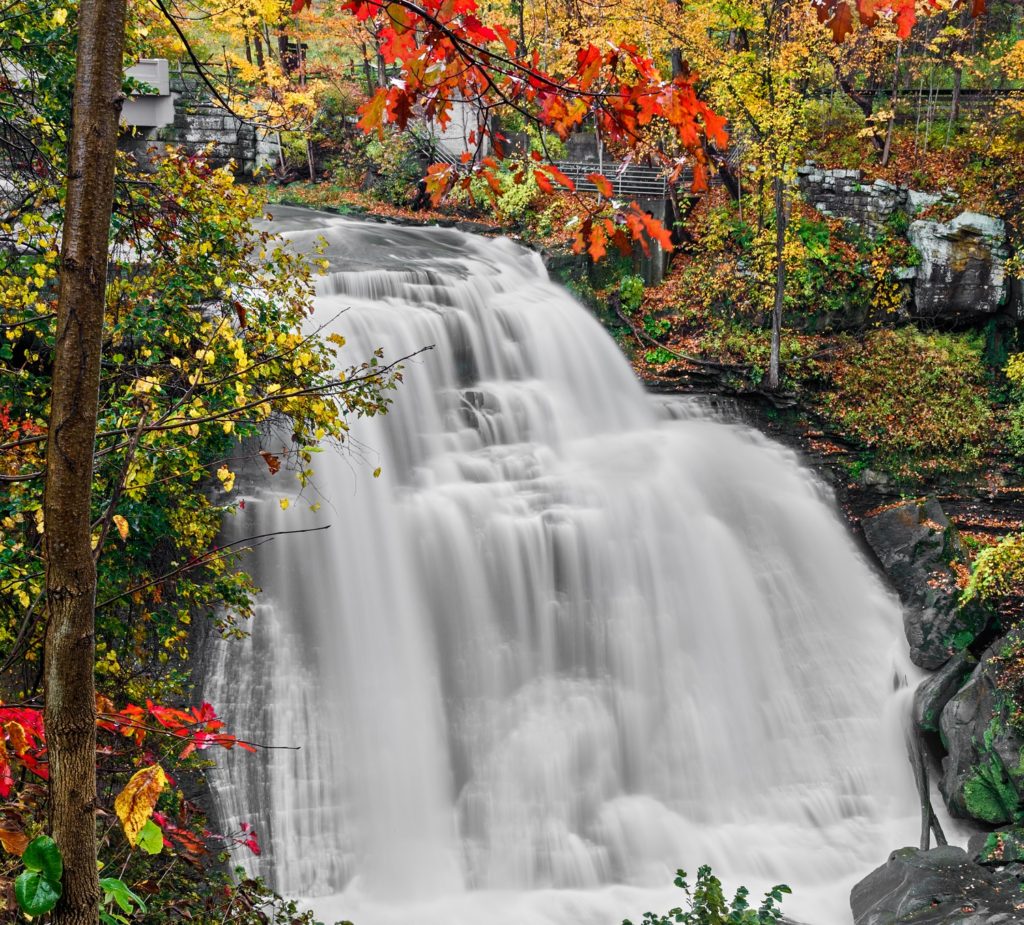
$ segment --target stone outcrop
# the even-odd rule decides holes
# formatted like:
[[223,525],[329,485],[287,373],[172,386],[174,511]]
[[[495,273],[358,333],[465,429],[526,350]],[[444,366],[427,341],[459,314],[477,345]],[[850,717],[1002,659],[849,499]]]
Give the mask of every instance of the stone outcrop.
[[851,894],[851,904],[855,925],[1019,925],[1024,919],[1024,895],[1020,891],[1022,869],[1018,867],[995,871],[973,862],[962,848],[945,846],[926,851],[906,847],[892,853],[888,861],[857,884]]
[[890,579],[904,606],[904,623],[912,660],[919,666],[934,669],[942,666],[979,633],[987,619],[984,611],[978,606],[959,607],[959,590],[956,583],[957,575],[951,565],[963,556],[958,535],[936,499],[926,499],[903,503],[864,518],[862,524],[865,538]]
[[823,170],[810,165],[798,168],[798,184],[805,200],[825,215],[851,220],[873,234],[879,233],[894,213],[901,210],[907,211],[908,205],[907,189],[882,180],[865,184],[861,170]]
[[972,321],[995,314],[1000,308],[1004,298],[1006,286],[1005,264],[1009,254],[1006,244],[1005,226],[1001,220],[977,213],[964,212],[947,223],[919,220],[910,225],[907,236],[922,258],[916,269],[912,315],[925,320]]
[[[921,257],[918,265],[904,268],[897,276],[913,284],[913,296],[907,310],[908,317],[954,325],[983,320],[1001,311],[1007,298],[1006,262],[1009,255],[1003,221],[980,213],[964,212],[948,222],[921,220],[910,222],[906,235]],[[871,235],[878,235],[899,215],[902,227],[922,210],[940,203],[953,204],[957,198],[951,192],[933,193],[917,191],[882,180],[866,182],[860,170],[823,170],[811,164],[798,169],[798,185],[805,200],[824,214],[849,221]],[[1019,305],[1012,310],[1016,321],[1024,318]]]
[[974,670],[967,684],[948,701],[941,714],[940,731],[948,753],[944,759],[940,790],[951,813],[994,825],[1000,825],[1014,821],[1024,793],[1024,739],[1010,724],[1006,699],[997,686],[998,663],[994,660],[1008,643],[1020,637],[1012,633],[991,647]]

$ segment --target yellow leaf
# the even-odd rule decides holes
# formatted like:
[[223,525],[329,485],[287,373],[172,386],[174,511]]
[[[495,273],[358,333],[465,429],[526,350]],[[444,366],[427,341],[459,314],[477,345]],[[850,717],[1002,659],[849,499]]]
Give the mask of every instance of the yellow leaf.
[[290,502],[287,498],[282,498],[279,500],[279,504],[282,510],[287,510]]
[[121,514],[116,514],[111,518],[122,540],[126,540],[129,532],[129,526],[127,521]]
[[225,491],[230,492],[233,488],[235,480],[235,475],[226,465],[222,465],[217,471],[217,477],[221,482]]
[[377,467],[373,472],[373,477],[375,478],[379,478],[382,472],[382,468],[381,467]]
[[168,784],[168,780],[163,770],[157,763],[144,768],[135,773],[115,800],[114,805],[115,811],[122,824],[129,844],[135,846],[139,832],[152,815],[159,795]]

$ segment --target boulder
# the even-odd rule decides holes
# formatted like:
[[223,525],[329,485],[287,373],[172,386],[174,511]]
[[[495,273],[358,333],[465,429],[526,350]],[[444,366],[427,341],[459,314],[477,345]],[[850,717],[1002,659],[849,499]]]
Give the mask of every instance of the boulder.
[[958,608],[960,593],[956,583],[957,575],[951,565],[963,556],[957,532],[935,499],[925,499],[903,503],[864,518],[862,524],[864,536],[890,579],[904,606],[904,625],[912,660],[919,666],[932,669],[942,667],[956,651],[964,648],[983,627],[987,619],[984,610],[976,604]]
[[1005,264],[1008,256],[1005,227],[1001,220],[977,213],[964,212],[948,223],[920,220],[912,222],[906,235],[922,257],[916,273],[912,314],[918,319],[954,322],[975,321],[992,315],[997,312],[1004,298],[1006,286]]
[[943,709],[952,697],[956,695],[978,661],[966,651],[957,653],[939,670],[922,681],[915,691],[913,703],[913,715],[915,723],[922,732],[938,732],[940,719]]
[[975,862],[987,866],[1001,867],[1007,864],[1024,862],[1024,827],[1014,826],[1002,830],[978,833],[970,838],[968,850]]
[[908,189],[906,204],[908,213],[914,215],[923,210],[942,201],[941,194],[930,193]]
[[855,925],[1019,925],[1024,919],[1024,896],[1020,891],[1020,871],[1016,868],[996,872],[973,862],[962,848],[943,846],[926,851],[910,848],[899,849],[890,856],[887,862],[854,886],[850,899]]
[[940,721],[940,732],[948,753],[943,760],[943,772],[939,786],[951,814],[999,826],[1015,820],[1024,796],[1024,739],[1010,723],[1010,706],[1005,695],[997,686],[997,656],[1009,643],[1020,639],[1021,631],[1014,631],[987,650],[966,684],[943,708]]

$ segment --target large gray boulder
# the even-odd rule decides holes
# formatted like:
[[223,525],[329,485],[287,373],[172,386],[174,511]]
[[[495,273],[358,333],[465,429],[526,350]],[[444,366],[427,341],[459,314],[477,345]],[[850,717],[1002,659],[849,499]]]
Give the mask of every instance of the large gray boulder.
[[969,652],[964,651],[956,654],[940,669],[927,677],[920,683],[915,691],[913,703],[913,716],[915,723],[922,732],[939,732],[940,717],[946,705],[960,689],[965,680],[969,677],[977,661]]
[[890,579],[904,606],[904,626],[914,664],[931,669],[940,668],[955,652],[964,648],[984,626],[987,616],[981,607],[973,604],[960,609],[956,572],[950,566],[962,558],[962,550],[957,532],[935,499],[925,499],[903,503],[866,517],[861,521],[864,536]]
[[993,871],[972,862],[963,849],[950,846],[923,851],[913,848],[903,848],[892,853],[887,862],[854,886],[850,899],[855,925],[1020,925],[1024,920],[1024,895],[1020,891],[1020,879],[1016,869]]
[[978,320],[997,312],[1004,298],[1006,279],[1005,264],[1009,254],[1004,223],[1000,220],[980,213],[964,212],[948,223],[923,220],[913,221],[906,234],[922,258],[916,273],[912,314],[921,319],[957,322]]
[[948,754],[943,760],[943,773],[939,786],[950,813],[994,825],[1012,822],[1020,811],[1024,794],[1024,739],[1010,722],[1010,705],[1006,696],[998,687],[999,654],[1009,645],[1020,638],[1020,631],[1015,631],[997,642],[987,651],[963,688],[948,701],[941,714],[940,732]]

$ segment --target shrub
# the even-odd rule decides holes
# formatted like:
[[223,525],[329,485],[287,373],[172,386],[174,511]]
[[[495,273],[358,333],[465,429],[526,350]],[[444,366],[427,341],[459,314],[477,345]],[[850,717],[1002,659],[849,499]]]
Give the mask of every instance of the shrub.
[[[744,887],[739,887],[731,901],[725,899],[721,882],[712,872],[710,867],[705,865],[700,868],[692,891],[686,879],[686,871],[679,870],[673,883],[684,892],[686,899],[686,908],[678,907],[661,916],[648,912],[644,913],[641,925],[734,925],[775,925],[782,917],[780,904],[783,894],[792,893],[787,885],[777,885],[767,892],[761,905],[755,910],[748,902],[749,891]],[[627,919],[622,925],[633,925]]]
[[1019,597],[1024,591],[1024,534],[1013,534],[1003,537],[997,544],[983,548],[974,560],[971,577],[964,596],[965,601],[975,596],[989,603],[1012,597]]
[[619,290],[623,309],[627,314],[632,314],[638,310],[643,300],[644,292],[644,282],[642,276],[628,275],[621,279]]
[[916,476],[928,472],[952,472],[972,469],[986,449],[992,414],[985,386],[981,344],[974,338],[962,335],[924,334],[913,328],[874,331],[861,342],[848,345],[831,369],[833,390],[826,396],[823,413],[847,435],[876,453],[878,464],[900,476]]
[[397,206],[407,206],[415,194],[416,183],[424,173],[423,167],[417,155],[412,141],[406,134],[394,133],[381,140],[375,138],[366,144],[365,154],[375,178],[373,184],[374,195],[381,200]]

